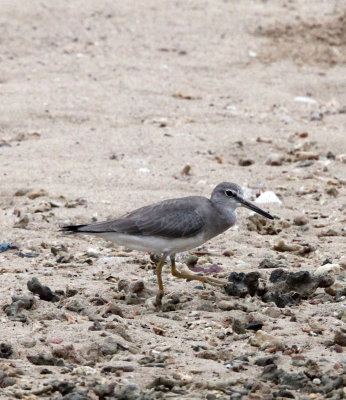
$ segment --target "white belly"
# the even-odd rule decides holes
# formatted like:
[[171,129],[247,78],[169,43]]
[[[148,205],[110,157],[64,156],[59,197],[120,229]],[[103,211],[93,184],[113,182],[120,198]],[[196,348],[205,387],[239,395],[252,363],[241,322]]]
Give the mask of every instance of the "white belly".
[[111,232],[107,233],[98,233],[93,235],[134,250],[150,252],[160,254],[164,253],[168,255],[186,251],[201,245],[206,241],[203,234],[198,234],[197,236],[185,238],[179,238],[169,239],[164,237],[146,236],[137,236]]

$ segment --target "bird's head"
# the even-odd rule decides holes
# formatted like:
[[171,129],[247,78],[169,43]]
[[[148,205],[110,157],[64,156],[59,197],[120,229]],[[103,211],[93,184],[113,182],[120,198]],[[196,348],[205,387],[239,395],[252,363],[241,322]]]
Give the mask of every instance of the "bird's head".
[[234,183],[228,182],[224,182],[217,185],[213,191],[211,197],[211,201],[221,205],[225,208],[229,209],[234,212],[237,207],[245,207],[265,217],[271,219],[275,219],[271,215],[253,204],[249,202],[245,199],[243,191],[240,186]]

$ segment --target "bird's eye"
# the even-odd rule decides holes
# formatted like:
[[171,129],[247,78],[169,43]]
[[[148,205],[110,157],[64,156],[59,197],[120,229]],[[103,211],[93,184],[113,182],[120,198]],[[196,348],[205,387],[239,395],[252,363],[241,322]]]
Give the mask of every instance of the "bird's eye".
[[234,192],[230,190],[226,190],[225,193],[228,197],[234,197],[235,196]]

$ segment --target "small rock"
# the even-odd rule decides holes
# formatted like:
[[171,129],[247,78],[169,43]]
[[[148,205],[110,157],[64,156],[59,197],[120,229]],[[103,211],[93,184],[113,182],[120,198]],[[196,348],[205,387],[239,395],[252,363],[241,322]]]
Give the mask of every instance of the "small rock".
[[101,372],[104,373],[115,373],[118,371],[128,372],[132,372],[134,371],[134,367],[131,365],[111,365],[103,367]]
[[96,395],[101,400],[103,400],[107,398],[108,397],[112,397],[114,393],[115,382],[111,384],[98,384],[93,387],[93,390]]
[[280,308],[276,307],[268,307],[264,313],[266,315],[272,318],[276,318],[275,319],[280,317],[282,312],[281,312]]
[[198,260],[199,259],[197,255],[189,255],[186,261],[186,265],[190,268],[192,268],[197,264]]
[[239,158],[238,164],[241,166],[249,166],[253,164],[254,164],[254,160],[249,158],[241,158],[240,160]]
[[191,173],[191,166],[187,164],[188,165],[185,165],[181,172],[181,175],[189,176]]
[[77,390],[63,396],[61,400],[92,400],[92,399],[86,392]]
[[259,267],[260,268],[283,268],[287,268],[289,267],[289,263],[285,260],[283,259],[265,258],[260,262]]
[[129,349],[125,346],[124,346],[114,339],[110,337],[106,339],[106,341],[102,344],[101,345],[101,351],[104,356],[108,355],[112,355],[116,354],[121,350],[127,350]]
[[42,285],[36,277],[34,277],[26,283],[29,290],[30,291],[35,294],[37,294],[40,298],[42,300],[48,301],[55,302],[59,301],[59,297],[54,294],[48,286],[46,286]]
[[328,263],[318,267],[314,272],[316,275],[320,275],[329,273],[332,274],[337,275],[341,273],[341,268],[339,264]]
[[15,385],[16,383],[16,379],[13,377],[9,377],[4,371],[0,370],[0,388],[4,388]]
[[230,301],[223,300],[219,302],[218,305],[219,308],[224,311],[229,311],[234,309],[234,303]]
[[48,196],[48,192],[42,189],[36,191],[32,191],[26,196],[31,200],[33,200],[39,197],[41,197]]
[[85,310],[85,307],[77,300],[71,300],[70,302],[65,305],[66,309],[70,311],[75,312],[80,314],[81,313]]
[[299,389],[304,387],[309,383],[308,379],[303,372],[295,373],[288,373],[284,370],[280,369],[274,364],[269,365],[265,366],[262,375],[262,380],[266,381],[269,380],[277,384],[284,386],[289,389]]
[[2,343],[0,345],[0,358],[7,359],[12,355],[13,351],[13,349],[11,345],[10,344]]
[[277,269],[272,272],[269,279],[274,285],[268,288],[267,292],[263,295],[262,300],[265,302],[274,302],[279,307],[284,307],[288,305],[296,305],[300,303],[301,299],[310,297],[319,287],[329,287],[335,282],[331,275],[316,275],[311,274],[307,271],[301,271],[293,273],[289,273],[282,269]]
[[130,285],[130,289],[129,287],[130,292],[137,294],[141,293],[145,289],[145,285],[143,280],[138,280]]
[[338,344],[339,345],[345,347],[346,345],[346,329],[342,328],[341,329],[335,332],[334,339],[334,343]]
[[323,237],[338,236],[339,234],[336,230],[332,229],[328,229],[327,231],[323,231],[318,234],[317,236],[319,237]]
[[120,307],[114,303],[109,303],[111,304],[108,304],[105,310],[105,311],[102,316],[105,317],[106,317],[112,314],[113,315],[117,315],[123,318],[124,316],[122,311]]
[[262,330],[258,330],[254,336],[250,338],[250,344],[253,346],[263,348],[273,347],[278,348],[282,348],[284,344],[283,343],[282,339],[276,336],[274,336],[263,331]]
[[86,251],[88,252],[86,253],[88,257],[98,258],[99,257],[101,253],[96,250],[97,249],[90,248]]
[[284,240],[279,240],[278,242],[273,245],[272,249],[280,252],[284,252],[288,251],[289,252],[298,251],[300,248],[300,246],[295,244],[291,245],[287,244]]
[[262,329],[263,325],[263,322],[258,320],[253,320],[255,321],[249,322],[249,323],[245,325],[245,329],[248,330],[258,331],[258,330]]
[[306,216],[302,215],[299,215],[295,216],[293,221],[295,225],[299,226],[303,226],[307,224],[308,222],[308,218],[307,220]]
[[138,400],[140,396],[141,392],[140,388],[137,384],[133,383],[129,383],[124,386],[117,390],[116,390],[115,394],[115,398],[119,400]]
[[254,296],[258,288],[259,284],[259,272],[251,272],[246,274],[244,273],[240,273],[232,272],[227,279],[229,283],[225,285],[225,290],[227,294],[231,296],[244,297],[248,294],[250,294],[250,296]]
[[29,217],[26,215],[20,219],[19,220],[19,221],[14,224],[13,227],[14,228],[16,228],[25,229],[29,223]]
[[14,196],[20,197],[25,195],[31,190],[26,188],[20,188],[22,189],[18,189],[14,194]]
[[284,155],[277,153],[270,153],[265,162],[266,165],[275,166],[281,166],[283,163],[285,159]]
[[261,357],[256,359],[255,361],[255,365],[257,365],[263,367],[271,364],[275,364],[276,360],[277,360],[277,356],[268,356],[264,357]]
[[331,196],[336,197],[338,196],[339,192],[335,187],[330,187],[325,190],[327,194]]
[[72,392],[75,387],[75,384],[71,382],[65,381],[53,380],[55,381],[51,381],[50,384],[53,388],[52,392],[53,391],[54,392],[58,391],[59,392],[63,395],[65,395],[71,392]]
[[240,335],[246,333],[246,328],[245,330],[244,324],[241,320],[234,318],[232,324],[232,330],[236,333]]
[[323,118],[323,113],[322,113],[318,111],[314,111],[316,112],[312,112],[311,115],[310,120],[313,121],[321,121]]
[[37,365],[56,366],[63,366],[65,365],[63,360],[62,359],[58,359],[54,357],[48,355],[42,354],[38,354],[40,355],[28,355],[27,358],[32,364]]
[[94,375],[97,373],[96,369],[93,368],[89,366],[85,365],[83,366],[79,366],[73,369],[73,374],[79,376],[89,376]]
[[41,213],[49,211],[52,209],[52,206],[50,202],[42,201],[44,202],[40,202],[38,205],[34,206],[33,211],[35,213]]
[[319,155],[311,152],[299,151],[295,153],[295,160],[293,161],[300,161],[313,160],[317,160],[319,159]]
[[274,398],[284,398],[295,399],[295,398],[294,394],[287,390],[282,389],[284,390],[280,390],[277,392],[273,392]]

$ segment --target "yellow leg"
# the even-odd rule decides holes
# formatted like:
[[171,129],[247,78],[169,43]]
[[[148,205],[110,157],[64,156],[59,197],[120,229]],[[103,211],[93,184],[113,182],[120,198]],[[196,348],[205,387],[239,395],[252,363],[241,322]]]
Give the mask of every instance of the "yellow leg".
[[176,269],[174,256],[172,256],[171,259],[171,271],[173,276],[180,278],[192,280],[195,280],[215,286],[223,286],[228,283],[227,282],[215,278],[196,275],[195,274],[191,274],[187,272],[181,272]]
[[162,279],[162,270],[166,257],[162,257],[156,267],[156,272],[158,283],[159,288],[159,292],[162,293],[162,297],[164,294],[164,289]]

